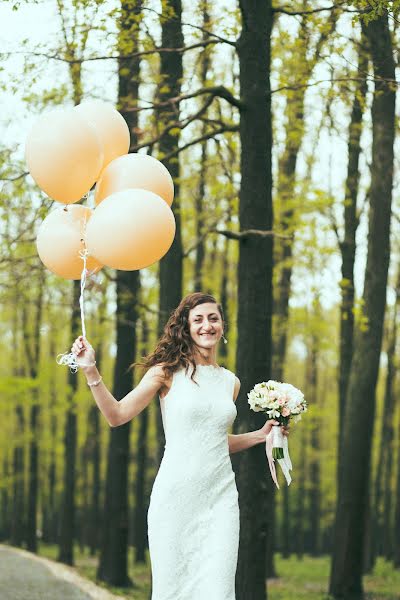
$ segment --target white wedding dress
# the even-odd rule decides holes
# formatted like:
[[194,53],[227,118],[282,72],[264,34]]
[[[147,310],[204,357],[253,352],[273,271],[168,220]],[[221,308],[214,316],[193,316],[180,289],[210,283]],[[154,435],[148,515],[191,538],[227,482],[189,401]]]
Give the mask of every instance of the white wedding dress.
[[238,493],[229,455],[227,430],[236,418],[237,411],[233,399],[235,376],[231,371],[220,367],[198,365],[194,376],[199,386],[190,379],[191,369],[187,373],[182,369],[174,373],[170,390],[160,401],[166,442],[164,455],[152,489],[148,514],[148,534],[152,573],[152,600],[235,600],[235,577],[237,562],[239,538],[239,516]]

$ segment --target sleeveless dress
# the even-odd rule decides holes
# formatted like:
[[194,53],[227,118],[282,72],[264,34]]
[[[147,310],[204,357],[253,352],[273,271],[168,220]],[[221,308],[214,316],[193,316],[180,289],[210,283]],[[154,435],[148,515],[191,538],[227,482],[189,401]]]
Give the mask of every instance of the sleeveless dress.
[[148,514],[148,535],[152,574],[152,600],[235,600],[235,583],[239,538],[239,516],[238,493],[229,454],[227,430],[236,418],[237,412],[233,398],[235,379],[235,374],[224,368],[197,364],[195,378],[197,385],[190,379],[191,369],[187,373],[182,369],[174,373],[170,390],[164,398],[160,399],[163,424],[166,440],[164,455],[151,492]]

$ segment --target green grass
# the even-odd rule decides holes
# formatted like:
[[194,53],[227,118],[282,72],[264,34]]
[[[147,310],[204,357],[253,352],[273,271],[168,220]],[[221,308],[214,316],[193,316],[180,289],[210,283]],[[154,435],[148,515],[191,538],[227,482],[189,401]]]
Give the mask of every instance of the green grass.
[[[288,559],[282,559],[280,555],[276,555],[276,566],[279,577],[268,580],[268,600],[328,600],[327,592],[330,568],[330,561],[328,556],[316,558],[305,556],[302,560],[294,556]],[[129,551],[128,563],[129,567],[129,574],[136,586],[132,589],[126,589],[107,586],[95,580],[97,562],[97,558],[81,552],[77,546],[75,552],[75,566],[80,574],[128,600],[149,600],[151,575],[149,559],[146,565],[133,565],[133,550]],[[379,558],[373,573],[364,578],[364,587],[366,594],[366,600],[400,600],[400,570],[394,570],[391,564]],[[41,544],[39,554],[55,560],[57,556],[57,547]]]
[[[327,593],[330,570],[330,560],[327,556],[316,558],[305,556],[302,560],[294,556],[288,559],[283,559],[278,555],[276,559],[276,568],[280,578],[268,580],[268,600],[328,600],[329,597]],[[364,588],[366,600],[400,600],[400,570],[395,570],[391,564],[379,558],[373,573],[364,577]]]

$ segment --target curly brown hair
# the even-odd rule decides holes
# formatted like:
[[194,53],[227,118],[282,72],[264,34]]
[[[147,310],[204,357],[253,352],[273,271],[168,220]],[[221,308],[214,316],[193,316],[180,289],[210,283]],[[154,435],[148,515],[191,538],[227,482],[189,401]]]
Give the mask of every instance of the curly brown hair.
[[193,369],[191,376],[193,381],[196,370],[196,365],[194,357],[194,343],[190,334],[189,321],[189,314],[190,310],[201,304],[210,302],[217,305],[223,323],[225,323],[223,311],[221,304],[210,294],[200,292],[196,292],[187,295],[183,298],[178,306],[171,314],[164,328],[164,332],[159,340],[155,349],[151,354],[143,358],[142,362],[136,364],[144,368],[148,369],[154,365],[161,364],[166,375],[170,376],[181,367],[185,368],[186,374],[192,365]]

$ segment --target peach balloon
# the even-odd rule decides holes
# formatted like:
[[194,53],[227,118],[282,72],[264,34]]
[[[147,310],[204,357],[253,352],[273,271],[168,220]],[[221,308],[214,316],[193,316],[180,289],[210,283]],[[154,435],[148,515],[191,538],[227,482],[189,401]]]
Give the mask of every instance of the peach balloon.
[[95,100],[90,100],[82,103],[76,106],[75,110],[96,129],[103,146],[104,152],[104,156],[102,170],[114,159],[129,152],[130,142],[130,135],[128,125],[120,113],[110,104]]
[[91,254],[105,265],[122,270],[135,270],[144,268],[149,266],[163,257],[170,247],[173,241],[176,229],[174,216],[170,208],[164,200],[151,191],[138,189],[128,189],[111,195],[107,198],[95,209],[94,214],[87,226],[87,246]]
[[166,167],[159,161],[153,157],[148,155],[136,153],[131,153],[113,160],[103,172],[96,186],[95,199],[97,205],[105,198],[112,194],[129,188],[131,189],[138,188],[150,191],[164,199],[170,207],[172,203],[174,195],[174,187],[172,178]]
[[[80,279],[84,263],[79,252],[84,250],[84,243],[85,229],[94,211],[81,205],[73,205],[65,208],[60,208],[50,212],[40,226],[36,240],[39,257],[49,270],[66,279]],[[91,256],[88,256],[86,266],[90,274],[98,271],[104,266]]]
[[103,151],[101,142],[95,129],[81,116],[73,109],[54,111],[44,114],[34,125],[27,138],[25,154],[30,173],[37,184],[45,193],[56,201],[68,204],[79,201],[92,187],[99,175],[103,162]]

